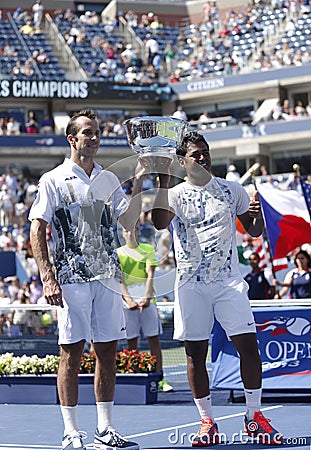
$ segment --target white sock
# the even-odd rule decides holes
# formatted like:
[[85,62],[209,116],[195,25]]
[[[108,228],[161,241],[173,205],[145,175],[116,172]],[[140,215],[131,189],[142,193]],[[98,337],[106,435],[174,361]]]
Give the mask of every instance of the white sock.
[[196,405],[199,412],[201,418],[209,418],[213,420],[214,422],[214,419],[212,411],[212,407],[211,394],[207,396],[199,399],[194,398],[194,401]]
[[249,420],[253,419],[254,415],[255,412],[260,411],[261,405],[262,388],[256,389],[245,389],[244,387],[244,390],[246,401],[247,410],[246,415],[248,420]]
[[107,429],[108,427],[112,425],[112,417],[113,401],[109,402],[96,402],[97,408],[97,412],[98,426],[97,426],[99,433],[101,433]]
[[64,424],[64,436],[65,436],[73,431],[79,431],[79,429],[77,421],[77,405],[73,407],[69,406],[62,406],[63,405],[60,406]]

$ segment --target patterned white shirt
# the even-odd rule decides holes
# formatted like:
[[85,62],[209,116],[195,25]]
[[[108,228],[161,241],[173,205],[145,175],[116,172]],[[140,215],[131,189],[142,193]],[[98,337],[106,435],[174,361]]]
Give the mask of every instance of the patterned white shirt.
[[174,247],[177,264],[177,279],[182,280],[201,281],[209,283],[216,279],[220,280],[239,273],[236,243],[236,216],[245,213],[249,206],[249,196],[240,184],[213,177],[205,186],[195,186],[186,181],[169,190],[169,203],[176,213],[172,221]]
[[119,262],[115,247],[113,228],[113,219],[117,219],[128,208],[128,200],[120,185],[118,178],[111,172],[103,170],[101,166],[95,163],[90,178],[81,167],[66,158],[63,164],[44,174],[39,181],[38,192],[29,214],[29,220],[42,219],[51,225],[53,257],[57,278],[60,284],[68,284],[108,278],[121,278],[121,274]]

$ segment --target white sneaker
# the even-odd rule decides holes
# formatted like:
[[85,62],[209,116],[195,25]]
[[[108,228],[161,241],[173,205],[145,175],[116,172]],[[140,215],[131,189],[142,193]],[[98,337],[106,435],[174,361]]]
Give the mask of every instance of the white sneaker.
[[77,449],[82,450],[86,450],[86,448],[83,443],[83,439],[87,437],[87,433],[83,431],[72,431],[72,432],[63,437],[62,444],[62,449],[65,450],[75,450]]
[[135,450],[139,450],[139,446],[137,443],[129,441],[124,438],[118,433],[110,426],[109,426],[107,430],[101,433],[96,428],[94,439],[94,448],[101,450],[117,450],[122,449]]

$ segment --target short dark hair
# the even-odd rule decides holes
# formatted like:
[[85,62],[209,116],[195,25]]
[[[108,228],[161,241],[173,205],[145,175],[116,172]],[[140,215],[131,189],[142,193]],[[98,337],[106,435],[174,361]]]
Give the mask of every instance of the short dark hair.
[[76,124],[78,118],[82,116],[86,117],[93,120],[98,120],[98,115],[96,111],[89,109],[83,109],[85,110],[80,110],[80,111],[73,114],[68,123],[65,132],[66,136],[71,135],[76,136],[79,130]]
[[251,257],[255,257],[259,262],[260,258],[260,257],[258,253],[254,252],[249,255],[249,260],[250,258]]
[[181,156],[185,156],[188,150],[188,147],[190,143],[196,144],[200,142],[206,145],[209,151],[209,145],[202,134],[201,134],[196,131],[190,131],[186,133],[185,134],[179,147],[176,151],[176,155]]

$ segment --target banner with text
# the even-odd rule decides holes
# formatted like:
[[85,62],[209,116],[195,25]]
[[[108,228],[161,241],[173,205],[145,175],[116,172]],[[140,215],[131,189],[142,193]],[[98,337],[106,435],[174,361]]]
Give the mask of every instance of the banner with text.
[[[263,381],[263,389],[271,389],[275,390],[282,389],[311,389],[311,308],[283,307],[254,308],[254,315],[256,324],[259,349],[262,361]],[[223,389],[243,389],[239,366],[239,358],[232,342],[228,340],[221,326],[217,322],[214,327],[212,341],[212,357],[213,371],[212,388]]]

